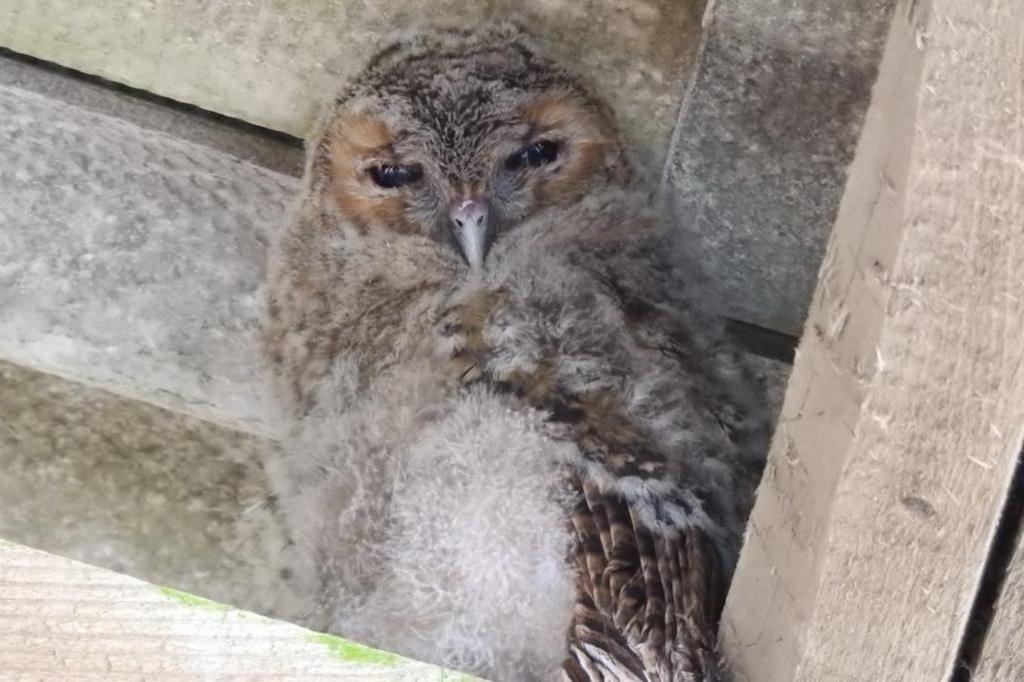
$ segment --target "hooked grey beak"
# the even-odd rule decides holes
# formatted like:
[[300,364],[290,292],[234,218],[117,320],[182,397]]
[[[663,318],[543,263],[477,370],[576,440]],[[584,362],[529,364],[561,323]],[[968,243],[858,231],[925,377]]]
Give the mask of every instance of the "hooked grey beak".
[[482,270],[484,261],[494,239],[494,231],[489,220],[489,206],[486,200],[478,199],[468,199],[459,202],[450,209],[449,214],[451,220],[449,226],[456,243],[463,257],[473,270],[478,272]]

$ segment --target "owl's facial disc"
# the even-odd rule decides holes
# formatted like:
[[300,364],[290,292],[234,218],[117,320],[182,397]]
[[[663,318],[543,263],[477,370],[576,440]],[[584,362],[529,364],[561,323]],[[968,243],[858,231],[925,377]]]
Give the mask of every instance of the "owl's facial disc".
[[[546,210],[567,208],[611,186],[628,185],[634,176],[607,110],[569,75],[541,55],[523,31],[509,24],[498,24],[475,31],[458,30],[430,32],[384,47],[337,103],[338,109],[319,140],[312,168],[327,198],[325,215],[338,214],[337,225],[386,236],[387,243],[398,245],[402,239],[432,240],[447,258],[461,259],[476,273],[503,257],[501,243],[560,225],[542,219]],[[526,244],[543,246],[543,241],[532,239]]]
[[456,245],[465,260],[476,273],[482,271],[485,258],[493,242],[495,233],[492,222],[489,218],[490,208],[488,202],[482,199],[465,199],[453,205],[449,212],[450,221],[449,226]]

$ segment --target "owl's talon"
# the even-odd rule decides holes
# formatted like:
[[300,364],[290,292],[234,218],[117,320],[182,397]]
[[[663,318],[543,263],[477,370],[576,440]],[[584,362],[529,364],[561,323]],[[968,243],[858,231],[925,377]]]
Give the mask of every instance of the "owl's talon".
[[459,385],[465,385],[481,379],[483,374],[479,359],[469,354],[462,352],[457,352],[452,355],[449,362],[449,376],[454,384]]
[[479,364],[475,362],[467,368],[462,374],[460,378],[461,383],[466,384],[481,378],[482,374],[479,368]]

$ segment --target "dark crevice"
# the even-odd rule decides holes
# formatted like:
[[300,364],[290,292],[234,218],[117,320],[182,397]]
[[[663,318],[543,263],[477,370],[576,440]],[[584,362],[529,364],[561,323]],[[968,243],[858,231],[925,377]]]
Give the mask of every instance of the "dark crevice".
[[245,131],[269,137],[301,148],[303,141],[298,137],[239,119],[207,110],[193,104],[186,103],[130,86],[34,57],[13,51],[8,48],[0,47],[0,56],[25,63],[35,67],[70,76],[110,90],[198,116],[233,126]]
[[726,319],[726,331],[729,337],[746,352],[787,364],[792,365],[795,357],[795,351],[799,338],[784,333],[757,326],[753,324],[733,319]]
[[949,682],[969,682],[980,659],[984,643],[996,613],[999,598],[1002,592],[1009,568],[1021,537],[1022,519],[1024,515],[1024,451],[1018,457],[1005,504],[995,532],[991,549],[983,569],[981,581],[971,609],[970,614]]

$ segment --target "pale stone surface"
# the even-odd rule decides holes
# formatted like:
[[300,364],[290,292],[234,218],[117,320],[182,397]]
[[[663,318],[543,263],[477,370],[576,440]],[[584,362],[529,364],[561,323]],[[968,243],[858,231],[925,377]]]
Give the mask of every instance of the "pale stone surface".
[[0,362],[0,537],[154,582],[248,608],[260,606],[252,597],[251,567],[267,560],[246,535],[243,519],[266,524],[272,517],[260,509],[268,493],[261,465],[270,444],[261,439],[52,376]]
[[695,272],[704,272],[704,289],[724,314],[794,335],[800,332],[858,134],[895,0],[831,0],[823,2],[788,0],[716,0],[692,84],[681,111],[678,141],[667,166],[666,189],[673,198],[681,229],[688,232],[689,256]]
[[297,176],[301,174],[304,166],[304,152],[301,139],[278,133],[150,94],[135,90],[35,59],[0,51],[0,84],[34,92],[92,112],[104,114],[130,122],[143,130],[165,133],[179,140],[196,143],[283,174]]
[[0,650],[2,654],[0,673],[5,681],[36,680],[73,680],[77,682],[139,682],[156,679],[175,682],[234,680],[334,680],[345,682],[473,682],[476,678],[233,609],[104,570],[0,540]]
[[4,149],[0,178],[0,357],[244,429],[265,432],[256,334],[262,309],[265,254],[270,233],[283,224],[285,211],[297,190],[297,180],[242,162],[230,155],[19,89],[0,85],[0,136]]
[[553,51],[589,77],[620,112],[629,136],[639,143],[652,167],[658,168],[664,158],[678,108],[678,95],[696,47],[703,0],[582,0],[491,0],[485,3],[462,0],[398,0],[390,3],[365,0],[306,0],[302,2],[227,0],[99,0],[83,3],[72,0],[3,0],[0,4],[0,45],[215,111],[302,136],[307,134],[320,108],[343,80],[359,69],[383,37],[399,29],[427,21],[462,24],[486,17],[517,15],[551,44]]

